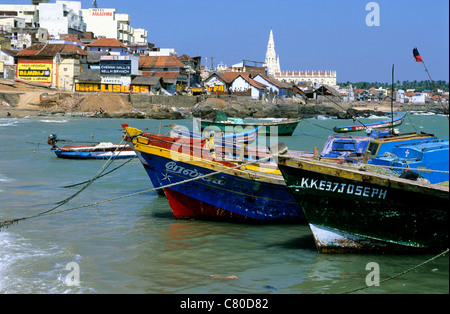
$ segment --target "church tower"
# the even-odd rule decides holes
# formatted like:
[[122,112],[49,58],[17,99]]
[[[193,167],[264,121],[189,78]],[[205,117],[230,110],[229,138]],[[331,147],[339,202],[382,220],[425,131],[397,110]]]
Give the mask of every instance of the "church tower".
[[264,66],[267,67],[268,73],[268,75],[273,76],[278,72],[281,72],[280,67],[279,58],[280,57],[276,55],[273,33],[272,29],[271,28],[270,33],[269,40],[267,48],[266,57]]

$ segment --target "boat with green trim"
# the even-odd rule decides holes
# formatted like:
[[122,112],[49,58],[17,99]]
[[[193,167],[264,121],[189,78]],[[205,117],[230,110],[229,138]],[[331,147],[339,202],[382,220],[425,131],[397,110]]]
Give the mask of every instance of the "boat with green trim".
[[224,132],[226,134],[243,132],[255,129],[263,126],[258,133],[273,136],[292,136],[300,121],[299,119],[274,118],[275,119],[261,119],[259,122],[258,119],[251,119],[255,121],[250,122],[248,119],[234,118],[227,117],[223,111],[217,110],[216,113],[216,118],[213,120],[199,120],[199,127],[201,131],[207,130]]
[[441,250],[448,247],[448,215],[449,187],[430,183],[426,181],[412,180],[384,171],[371,172],[381,168],[371,165],[362,165],[328,163],[311,159],[299,158],[289,154],[277,156],[278,166],[286,182],[287,186],[303,210],[313,235],[318,252],[325,253],[370,252],[428,252]]

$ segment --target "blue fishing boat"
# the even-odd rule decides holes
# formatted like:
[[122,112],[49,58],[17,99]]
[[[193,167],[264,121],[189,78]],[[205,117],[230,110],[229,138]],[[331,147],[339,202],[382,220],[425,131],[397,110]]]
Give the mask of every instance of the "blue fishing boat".
[[118,159],[132,158],[136,157],[136,154],[132,148],[127,144],[115,144],[107,142],[102,142],[95,144],[67,145],[60,147],[56,144],[59,140],[55,134],[51,134],[48,138],[47,143],[52,146],[51,150],[55,153],[58,158],[71,159],[107,159],[111,158]]
[[213,158],[215,153],[204,149],[199,144],[199,140],[191,139],[184,140],[165,138],[159,135],[144,133],[137,129],[125,126],[125,131],[129,142],[137,154],[152,182],[154,187],[164,187],[164,191],[175,217],[180,218],[203,219],[215,219],[236,221],[281,223],[304,222],[304,216],[300,207],[288,190],[282,177],[278,174],[268,172],[237,168],[237,164]]
[[413,133],[391,134],[391,131],[387,129],[380,129],[376,130],[372,130],[367,136],[355,136],[334,134],[328,137],[320,154],[320,158],[337,159],[343,159],[347,162],[353,163],[362,161],[367,151],[369,153],[367,157],[369,159],[385,154],[387,152],[391,152],[398,144],[409,144],[437,138],[434,135],[425,133]]
[[374,158],[369,161],[370,164],[378,165],[392,168],[392,170],[400,173],[408,170],[413,172],[428,180],[432,184],[450,181],[449,180],[449,139],[432,139],[415,143],[401,144],[396,146],[391,152],[379,157]]

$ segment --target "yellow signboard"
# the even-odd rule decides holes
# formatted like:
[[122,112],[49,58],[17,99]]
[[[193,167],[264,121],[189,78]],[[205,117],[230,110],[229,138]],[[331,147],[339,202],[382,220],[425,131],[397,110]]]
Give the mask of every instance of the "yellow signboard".
[[106,84],[94,84],[88,83],[84,84],[81,83],[77,84],[75,90],[79,92],[103,92],[126,93],[147,93],[150,91],[148,86],[130,86],[132,87],[120,85]]
[[17,77],[20,79],[26,80],[34,82],[45,83],[52,83],[52,79],[53,65],[52,63],[19,63],[17,66]]

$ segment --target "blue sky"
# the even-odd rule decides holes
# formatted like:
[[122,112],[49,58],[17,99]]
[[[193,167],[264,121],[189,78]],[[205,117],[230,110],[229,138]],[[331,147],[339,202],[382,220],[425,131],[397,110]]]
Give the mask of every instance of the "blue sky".
[[[419,81],[429,79],[422,64],[414,62],[411,50],[417,46],[433,79],[449,81],[449,0],[375,0],[379,7],[379,26],[367,26],[366,17],[374,11],[365,9],[370,0],[278,0],[229,0],[225,1],[175,0],[97,0],[99,8],[116,8],[119,13],[128,13],[131,17],[131,23],[134,28],[146,28],[149,33],[148,40],[161,48],[175,48],[179,55],[202,56],[203,63],[213,57],[216,66],[220,61],[229,66],[245,60],[264,61],[270,29],[274,32],[276,51],[279,56],[282,71],[315,70],[337,70],[338,82],[350,81],[391,82],[391,67],[395,63],[395,80]],[[29,4],[32,0],[0,0],[1,3]],[[92,0],[81,0],[83,9],[91,7]]]

